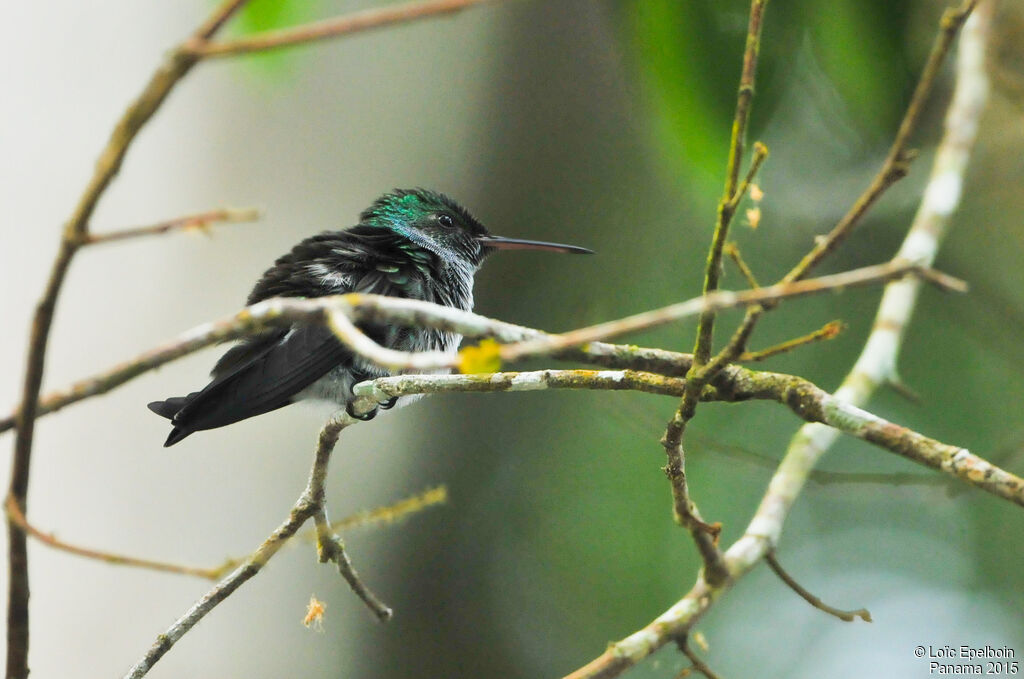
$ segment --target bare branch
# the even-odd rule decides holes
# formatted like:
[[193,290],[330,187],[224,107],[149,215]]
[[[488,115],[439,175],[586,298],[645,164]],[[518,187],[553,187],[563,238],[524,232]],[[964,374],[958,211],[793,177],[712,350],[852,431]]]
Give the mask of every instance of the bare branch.
[[174,218],[150,225],[130,228],[99,234],[89,232],[82,235],[79,240],[80,245],[89,245],[109,242],[145,236],[164,234],[176,230],[188,230],[193,229],[207,231],[211,223],[216,222],[238,223],[256,221],[260,216],[260,212],[254,208],[241,209],[223,208]]
[[190,51],[194,56],[207,58],[229,56],[270,50],[306,44],[316,41],[335,38],[377,28],[460,11],[492,0],[424,0],[401,5],[367,9],[338,17],[295,27],[269,31],[236,39],[195,44]]
[[[689,493],[685,470],[685,457],[682,441],[686,425],[694,415],[703,383],[699,371],[710,356],[717,310],[705,307],[700,313],[694,351],[694,364],[687,375],[688,383],[679,406],[667,426],[661,441],[666,453],[667,461],[664,471],[672,487],[674,520],[689,531],[701,555],[708,578],[713,582],[720,582],[728,577],[717,542],[720,525],[706,523]],[[717,290],[722,272],[722,256],[732,219],[743,194],[767,156],[767,147],[757,143],[748,175],[738,187],[745,136],[753,95],[763,16],[767,0],[751,0],[747,39],[731,137],[724,192],[718,206],[717,217],[707,258],[702,293],[706,296]]]
[[[869,185],[827,236],[821,238],[807,255],[782,279],[783,283],[799,280],[840,244],[881,196],[886,191],[907,173],[913,153],[907,149],[910,137],[915,130],[925,101],[933,88],[938,71],[958,30],[977,0],[966,0],[958,10],[946,10],[928,60],[901,123],[895,140],[882,166]],[[749,307],[744,318],[726,346],[710,361],[706,371],[711,376],[732,361],[737,360],[746,349],[749,339],[763,314],[773,302]]]
[[753,155],[750,165],[744,178],[735,191],[732,197],[728,203],[728,208],[734,211],[738,206],[743,197],[745,196],[758,172],[769,154],[767,146],[761,142],[756,142],[754,145]]
[[840,321],[836,320],[828,323],[821,328],[813,332],[755,352],[745,352],[736,357],[739,362],[755,362],[762,361],[780,354],[791,351],[812,343],[834,339],[845,329],[845,325]]
[[737,244],[733,242],[725,244],[724,253],[732,259],[752,290],[760,287],[760,286],[752,270],[746,263],[741,254]]
[[852,622],[858,617],[867,622],[873,622],[868,609],[845,610],[836,608],[827,604],[800,585],[795,579],[786,572],[778,561],[774,549],[765,554],[764,559],[775,574],[788,586],[812,606],[846,622]]
[[[198,577],[209,580],[218,580],[244,562],[245,557],[230,558],[220,565],[210,568],[203,568],[142,558],[75,545],[59,539],[31,524],[24,515],[20,514],[16,505],[8,501],[5,509],[11,516],[11,520],[29,535],[48,547],[74,555],[107,563],[163,572]],[[359,511],[331,523],[331,530],[336,531],[353,528],[395,523],[411,515],[447,501],[447,488],[440,485],[390,504]],[[300,534],[299,538],[316,540],[316,529]]]
[[905,261],[895,260],[889,263],[867,267],[839,274],[738,292],[716,291],[707,295],[632,316],[564,333],[504,346],[501,350],[501,357],[505,362],[529,356],[545,355],[593,341],[614,338],[634,331],[656,327],[696,315],[708,310],[718,310],[792,298],[851,287],[873,284],[879,281],[897,279],[909,274],[923,277],[947,290],[963,291],[967,288],[963,282],[930,269]]
[[374,526],[382,524],[387,525],[393,524],[428,508],[447,503],[448,497],[447,486],[439,485],[387,505],[377,507],[367,510],[363,510],[331,522],[330,527],[331,531],[340,531],[360,527]]
[[[861,439],[930,468],[952,475],[969,484],[1024,507],[1024,480],[957,446],[946,444],[895,424],[845,402],[803,378],[779,373],[753,371],[737,366],[730,366],[724,370],[701,395],[702,400],[733,402],[752,400],[770,400],[785,405],[800,418]],[[532,391],[547,389],[633,390],[679,397],[685,389],[685,380],[636,371],[543,370],[535,372],[474,375],[399,375],[356,384],[354,390],[362,409],[394,396],[424,393]]]
[[220,568],[202,568],[145,559],[78,546],[60,540],[51,534],[46,533],[33,526],[20,511],[17,503],[8,498],[5,507],[9,520],[30,536],[55,549],[86,558],[97,560],[114,565],[122,565],[158,571],[199,577],[207,579],[217,579]]

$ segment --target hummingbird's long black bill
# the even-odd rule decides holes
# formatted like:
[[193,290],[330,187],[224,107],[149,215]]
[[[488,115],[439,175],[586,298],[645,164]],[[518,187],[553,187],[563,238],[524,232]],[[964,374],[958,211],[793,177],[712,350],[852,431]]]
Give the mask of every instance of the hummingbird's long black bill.
[[530,240],[509,238],[491,235],[477,237],[477,241],[483,246],[501,250],[540,250],[554,252],[576,254],[595,254],[592,250],[578,246]]

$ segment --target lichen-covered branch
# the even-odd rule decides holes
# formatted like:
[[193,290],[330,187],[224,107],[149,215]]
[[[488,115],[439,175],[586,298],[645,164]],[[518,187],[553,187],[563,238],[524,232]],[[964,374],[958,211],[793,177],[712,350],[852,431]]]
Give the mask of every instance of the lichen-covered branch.
[[[724,191],[718,207],[717,218],[705,266],[705,274],[702,292],[706,294],[718,289],[718,283],[722,269],[722,255],[731,222],[740,197],[737,191],[746,131],[753,99],[764,12],[768,0],[752,0],[749,15],[748,30],[730,142]],[[712,345],[715,310],[711,309],[702,312],[699,319],[694,354],[699,365],[708,361]],[[751,165],[751,176],[767,156],[767,149],[761,144]]]
[[[756,300],[789,298],[889,280],[907,275],[921,276],[945,289],[963,290],[963,283],[944,275],[908,262],[894,262],[816,279],[740,292],[718,291],[710,295],[614,321],[556,335],[483,317],[477,314],[417,300],[356,294],[308,299],[276,298],[260,302],[231,316],[195,327],[170,341],[67,388],[48,394],[37,403],[37,415],[45,415],[87,398],[107,392],[148,371],[202,348],[293,323],[323,323],[331,325],[342,341],[367,358],[393,369],[431,370],[455,367],[457,359],[439,352],[406,353],[387,349],[378,345],[356,328],[353,322],[382,322],[455,331],[467,337],[493,337],[508,343],[499,350],[501,358],[508,360],[534,355],[547,355],[622,368],[631,368],[672,375],[685,374],[692,359],[690,355],[660,350],[605,344],[597,340],[661,325],[695,315],[708,305],[721,309],[744,305]],[[16,427],[18,412],[0,420],[0,433]]]
[[[729,366],[702,393],[702,401],[739,402],[749,400],[770,400],[784,405],[802,419],[860,439],[933,469],[952,475],[969,484],[1024,507],[1024,480],[960,447],[943,443],[883,419],[860,408],[847,403],[803,378],[779,373],[753,371],[737,366]],[[685,380],[637,371],[542,370],[533,372],[474,375],[401,375],[381,378],[356,385],[353,391],[367,408],[378,402],[397,396],[423,393],[531,391],[549,389],[631,390],[679,397],[685,389]]]

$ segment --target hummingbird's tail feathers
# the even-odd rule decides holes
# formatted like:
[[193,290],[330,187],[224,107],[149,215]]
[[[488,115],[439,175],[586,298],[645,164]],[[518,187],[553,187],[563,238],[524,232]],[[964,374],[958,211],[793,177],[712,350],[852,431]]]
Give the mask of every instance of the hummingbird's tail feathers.
[[304,326],[266,338],[261,342],[241,346],[248,356],[237,353],[232,357],[231,369],[217,375],[213,381],[202,390],[183,397],[176,397],[150,403],[148,409],[170,420],[174,427],[165,444],[170,446],[196,431],[216,428],[278,409],[291,403],[294,396],[322,377],[333,368],[351,361],[352,353],[337,340],[329,329],[319,326]]
[[185,438],[194,432],[190,430],[185,430],[178,427],[173,427],[164,444],[164,447],[169,447]]
[[[148,409],[160,416],[173,421],[176,415],[185,405],[198,396],[200,392],[193,392],[187,396],[181,397],[171,397],[162,401],[155,401],[147,404]],[[195,431],[193,430],[185,429],[174,425],[163,446],[168,447],[180,441]]]
[[[148,409],[158,415],[167,419],[173,419],[175,415],[188,401],[189,397],[173,397],[160,401],[155,401],[147,404]],[[197,394],[192,394],[189,396],[194,396]]]

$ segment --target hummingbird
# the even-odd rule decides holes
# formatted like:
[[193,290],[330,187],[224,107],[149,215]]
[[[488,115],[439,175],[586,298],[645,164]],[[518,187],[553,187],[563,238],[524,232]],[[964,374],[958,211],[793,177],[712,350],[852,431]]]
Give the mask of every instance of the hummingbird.
[[[327,231],[303,240],[275,262],[256,283],[247,300],[248,306],[272,297],[316,297],[356,292],[427,301],[467,311],[473,310],[473,278],[488,256],[498,250],[538,250],[589,255],[592,251],[578,246],[494,236],[460,204],[440,193],[418,188],[397,189],[380,197],[360,215],[359,224],[343,231]],[[289,327],[268,330],[239,341],[218,360],[211,373],[212,381],[200,391],[147,404],[150,411],[170,420],[173,427],[163,446],[171,446],[195,432],[221,427],[309,398],[342,405],[352,417],[367,420],[398,403],[395,397],[366,413],[354,413],[352,385],[393,373],[354,354],[323,325],[294,324]],[[382,346],[403,351],[454,351],[462,339],[460,334],[441,330],[366,323],[359,328]]]

